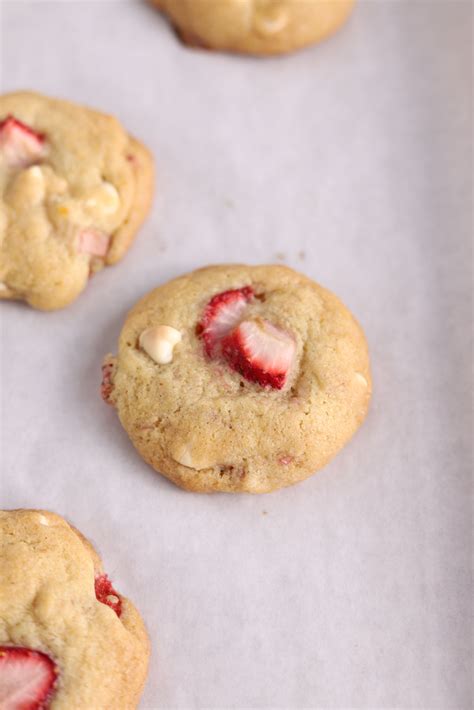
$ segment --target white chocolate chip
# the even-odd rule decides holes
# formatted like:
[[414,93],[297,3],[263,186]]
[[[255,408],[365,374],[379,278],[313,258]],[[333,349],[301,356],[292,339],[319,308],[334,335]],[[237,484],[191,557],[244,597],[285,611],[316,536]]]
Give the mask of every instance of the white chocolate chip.
[[35,180],[44,183],[44,179],[42,171],[40,167],[36,165],[35,166],[31,166],[26,172],[27,172],[30,178]]
[[153,360],[158,364],[167,364],[173,361],[173,349],[182,339],[181,332],[171,326],[161,325],[151,327],[142,332],[139,338],[139,345],[149,356]]
[[188,444],[184,444],[177,453],[173,455],[173,459],[178,463],[186,467],[190,468],[194,468],[193,463],[190,446]]
[[199,446],[194,446],[192,442],[179,443],[171,448],[171,457],[178,463],[188,468],[195,470],[200,470],[213,467],[217,464],[214,459],[209,459],[206,451]]
[[45,194],[45,181],[43,173],[39,166],[32,166],[20,172],[11,184],[7,194],[7,198],[8,203],[17,208],[36,206],[40,204],[44,200]]
[[263,37],[267,37],[276,34],[284,29],[288,22],[288,15],[284,8],[278,6],[273,8],[269,8],[261,12],[256,12],[254,19],[254,26],[257,33],[258,34]]
[[5,283],[1,282],[0,283],[0,292],[4,292],[9,290]]
[[49,526],[51,523],[49,519],[44,515],[42,514],[38,514],[38,523],[45,526]]
[[120,601],[118,597],[114,595],[107,595],[106,600],[110,603],[112,604],[116,604]]
[[361,386],[367,387],[368,385],[367,379],[360,373],[358,372],[356,372],[354,376],[354,380],[358,382]]
[[108,182],[104,182],[93,191],[88,197],[85,202],[86,207],[93,210],[98,210],[104,214],[111,214],[117,211],[120,203],[120,200],[118,192],[112,184]]

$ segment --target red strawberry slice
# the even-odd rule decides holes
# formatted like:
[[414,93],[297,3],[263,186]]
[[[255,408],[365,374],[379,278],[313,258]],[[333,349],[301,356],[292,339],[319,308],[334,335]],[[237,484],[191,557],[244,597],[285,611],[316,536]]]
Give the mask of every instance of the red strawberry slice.
[[248,380],[260,384],[261,386],[281,389],[285,384],[294,359],[296,347],[293,337],[282,329],[276,327],[266,320],[259,318],[243,321],[222,340],[222,354],[230,366]]
[[111,582],[106,574],[98,576],[95,580],[95,592],[97,600],[113,609],[119,618],[122,610],[122,602],[120,597],[114,588]]
[[78,251],[96,257],[103,257],[107,254],[110,238],[108,234],[92,228],[82,230],[79,234],[78,247]]
[[226,335],[236,326],[243,316],[246,308],[248,304],[254,296],[254,291],[249,285],[238,289],[230,290],[215,295],[206,306],[202,317],[197,327],[197,334],[203,337],[206,352],[209,357],[213,357],[216,353],[217,347],[224,336]]
[[58,670],[54,663],[46,654],[23,647],[0,646],[0,710],[46,710],[56,685]]
[[4,156],[9,167],[26,167],[35,163],[45,155],[45,135],[36,132],[28,126],[11,115],[10,115],[0,123],[0,154]]

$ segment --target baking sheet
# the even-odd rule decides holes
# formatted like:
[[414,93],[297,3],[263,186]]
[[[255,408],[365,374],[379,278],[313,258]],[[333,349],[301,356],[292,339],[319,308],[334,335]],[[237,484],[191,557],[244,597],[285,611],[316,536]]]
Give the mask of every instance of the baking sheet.
[[[110,111],[154,150],[159,177],[152,215],[124,262],[94,278],[83,297],[62,313],[42,314],[15,303],[1,305],[2,356],[1,495],[4,507],[46,507],[62,513],[95,542],[118,589],[132,598],[145,616],[154,649],[142,708],[471,708],[471,528],[469,366],[469,260],[471,188],[470,163],[470,62],[472,7],[470,2],[361,2],[348,25],[329,42],[290,57],[265,61],[184,50],[159,15],[143,2],[1,2],[1,89],[31,88]],[[152,471],[138,458],[113,412],[98,397],[102,354],[113,351],[124,315],[139,296],[170,278],[204,264],[236,260],[254,263],[281,261],[300,269],[338,293],[360,319],[368,335],[373,363],[374,399],[368,420],[353,441],[324,471],[298,486],[263,497],[185,494]]]

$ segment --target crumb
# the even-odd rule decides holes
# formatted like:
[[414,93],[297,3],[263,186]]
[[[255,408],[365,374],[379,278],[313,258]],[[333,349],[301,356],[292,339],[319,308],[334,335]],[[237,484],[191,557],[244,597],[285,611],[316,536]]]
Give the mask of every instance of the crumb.
[[286,255],[282,252],[276,252],[275,256],[276,260],[281,261],[285,261],[286,257]]
[[262,515],[264,515],[264,516],[268,514],[267,511],[263,510],[265,511],[262,511]]
[[306,252],[304,250],[300,250],[298,253],[298,258],[302,261],[304,261],[306,256]]

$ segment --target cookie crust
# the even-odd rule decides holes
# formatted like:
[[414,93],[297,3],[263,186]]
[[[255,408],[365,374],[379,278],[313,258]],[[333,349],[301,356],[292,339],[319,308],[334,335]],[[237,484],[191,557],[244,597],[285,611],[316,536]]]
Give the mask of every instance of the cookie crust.
[[[49,310],[65,307],[73,301],[87,285],[90,275],[106,265],[114,264],[125,255],[150,208],[154,182],[154,169],[152,156],[141,143],[129,135],[114,117],[68,102],[50,98],[31,92],[18,92],[0,96],[0,121],[12,116],[45,138],[45,154],[25,165],[10,165],[0,149],[0,298],[23,300],[38,309]],[[84,231],[89,231],[105,242],[104,253],[90,253],[81,249],[80,240]]]
[[149,655],[149,641],[142,619],[134,606],[127,598],[120,595],[122,610],[120,619],[110,607],[96,599],[93,580],[103,573],[102,562],[90,542],[60,516],[45,510],[0,510],[0,574],[2,581],[0,600],[0,645],[26,647],[46,653],[57,665],[59,673],[57,688],[50,704],[50,710],[81,710],[92,707],[107,710],[129,710],[136,708],[145,682]]
[[264,56],[287,53],[320,41],[331,35],[345,22],[351,11],[355,0],[149,0],[169,17],[182,41],[192,47],[203,48]]
[[[141,456],[155,469],[184,489],[202,492],[220,491],[264,493],[290,485],[306,478],[326,464],[353,435],[366,416],[371,393],[371,379],[367,346],[363,332],[358,323],[337,297],[305,276],[283,266],[222,265],[204,268],[176,279],[154,290],[138,302],[128,315],[120,337],[117,357],[107,356],[103,395],[117,410],[121,422]],[[250,286],[263,297],[252,306],[254,314],[265,318],[292,334],[296,342],[295,366],[284,388],[277,390],[249,382],[222,362],[207,357],[196,329],[204,308],[211,298],[222,291]],[[138,344],[142,332],[156,325],[170,326],[181,333],[182,340],[174,349],[172,362],[158,365]]]

